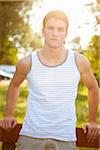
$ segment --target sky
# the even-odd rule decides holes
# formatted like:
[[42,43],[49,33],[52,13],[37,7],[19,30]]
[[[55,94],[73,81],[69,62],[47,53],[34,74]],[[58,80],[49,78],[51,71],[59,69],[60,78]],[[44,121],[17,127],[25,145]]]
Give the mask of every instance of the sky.
[[[94,0],[43,0],[42,3],[38,3],[37,5],[33,6],[31,13],[30,22],[31,26],[33,30],[33,32],[39,32],[41,35],[42,21],[43,19],[46,14],[47,13],[52,10],[59,9],[63,11],[67,14],[69,21],[69,25],[68,36],[67,38],[69,41],[74,38],[78,36],[80,36],[82,40],[82,44],[85,45],[87,44],[90,38],[93,33],[92,27],[94,19],[92,15],[86,9],[85,4],[91,2],[96,1]],[[88,22],[89,20],[90,24],[86,24],[86,20]],[[81,25],[81,28],[77,28],[80,27]]]

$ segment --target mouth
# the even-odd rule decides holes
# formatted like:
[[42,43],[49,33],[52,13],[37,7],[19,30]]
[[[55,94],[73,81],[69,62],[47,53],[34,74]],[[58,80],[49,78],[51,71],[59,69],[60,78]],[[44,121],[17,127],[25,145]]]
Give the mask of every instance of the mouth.
[[59,41],[59,39],[52,38],[51,40],[55,41]]

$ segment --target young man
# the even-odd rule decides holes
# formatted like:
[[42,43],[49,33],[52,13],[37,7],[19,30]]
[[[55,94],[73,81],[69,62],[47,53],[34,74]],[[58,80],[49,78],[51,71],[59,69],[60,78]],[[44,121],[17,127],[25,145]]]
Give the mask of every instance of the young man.
[[77,94],[77,90],[80,77],[88,88],[88,95],[89,115],[88,122],[84,128],[84,133],[88,132],[87,133],[87,137],[89,141],[93,141],[98,135],[98,131],[96,123],[96,117],[98,102],[98,86],[95,78],[91,70],[90,65],[87,59],[82,55],[73,51],[69,51],[63,47],[63,44],[67,35],[68,25],[68,19],[64,12],[56,10],[48,13],[45,17],[43,21],[43,27],[42,31],[44,38],[44,44],[43,48],[32,53],[31,55],[24,58],[19,61],[16,67],[16,71],[13,78],[10,83],[8,91],[6,112],[4,120],[1,121],[1,125],[4,129],[8,129],[16,126],[17,122],[13,117],[13,112],[18,98],[19,92],[19,87],[22,82],[27,78],[29,87],[28,104],[26,115],[24,121],[17,144],[17,150],[51,150],[49,149],[58,150],[75,150],[76,148],[75,144],[76,138],[75,127],[76,129],[76,122],[75,101]]

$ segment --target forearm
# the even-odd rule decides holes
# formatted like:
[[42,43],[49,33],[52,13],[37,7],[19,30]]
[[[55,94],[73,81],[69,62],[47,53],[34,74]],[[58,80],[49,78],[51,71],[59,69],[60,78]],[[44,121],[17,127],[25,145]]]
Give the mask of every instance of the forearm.
[[18,99],[19,93],[19,87],[16,86],[12,83],[9,85],[7,97],[7,102],[5,116],[8,117],[6,116],[11,116],[12,118],[14,110]]
[[99,98],[99,94],[98,89],[93,89],[93,88],[89,90],[88,97],[89,113],[89,122],[96,122],[96,118],[98,107]]

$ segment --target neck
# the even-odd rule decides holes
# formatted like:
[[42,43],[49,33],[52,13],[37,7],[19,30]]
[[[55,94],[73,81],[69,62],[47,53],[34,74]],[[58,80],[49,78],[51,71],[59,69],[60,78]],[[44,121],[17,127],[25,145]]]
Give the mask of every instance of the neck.
[[43,54],[48,57],[54,59],[56,59],[62,56],[61,53],[62,55],[64,51],[65,53],[65,49],[63,47],[55,48],[47,47],[49,46],[45,45],[44,46],[42,50]]

